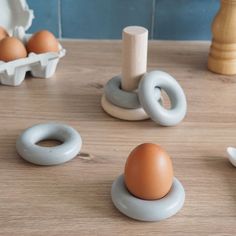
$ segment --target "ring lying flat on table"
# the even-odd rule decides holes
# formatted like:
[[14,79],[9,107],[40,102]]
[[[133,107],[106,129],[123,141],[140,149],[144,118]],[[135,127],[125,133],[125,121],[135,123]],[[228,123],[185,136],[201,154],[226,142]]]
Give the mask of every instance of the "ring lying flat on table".
[[[139,99],[142,106],[146,112],[150,117],[155,122],[165,126],[170,126],[175,125],[182,121],[186,114],[187,108],[187,104],[185,95],[181,87],[178,83],[173,77],[166,73],[161,71],[151,71],[153,72],[146,73],[141,80],[139,84],[138,95],[139,93]],[[166,92],[170,99],[171,104],[171,108],[169,109],[164,108],[160,102],[155,99],[155,88],[157,87]]]
[[149,119],[149,117],[146,113],[143,108],[129,109],[122,108],[112,104],[106,98],[104,93],[101,100],[101,104],[105,112],[106,112],[110,115],[116,118],[129,121],[133,121],[144,120]]
[[183,187],[181,183],[175,178],[174,178],[172,186],[168,194],[162,198],[157,200],[143,200],[138,198],[134,196],[129,192],[125,186],[124,179],[124,175],[120,175],[114,182],[112,186],[111,194],[112,196],[112,200],[117,209],[124,214],[131,218],[142,221],[158,221],[163,220],[172,216],[178,212],[183,206],[185,199],[185,192]]
[[[19,137],[16,144],[16,148],[19,155],[24,159],[32,163],[39,165],[54,165],[61,164],[70,160],[74,158],[79,152],[81,148],[82,142],[80,134],[76,130],[69,126],[63,124],[51,123],[46,123],[42,124],[39,124],[25,130]],[[41,141],[51,139],[61,141],[63,144],[53,147],[43,147],[36,144]]]

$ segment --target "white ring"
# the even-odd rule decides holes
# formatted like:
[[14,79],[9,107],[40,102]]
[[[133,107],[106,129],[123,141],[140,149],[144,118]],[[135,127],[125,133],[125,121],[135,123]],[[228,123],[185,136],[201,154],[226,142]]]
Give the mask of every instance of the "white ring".
[[149,119],[149,117],[145,111],[144,112],[143,108],[131,109],[127,109],[116,106],[109,102],[106,98],[104,94],[103,95],[101,100],[101,104],[105,112],[106,112],[110,115],[116,118],[129,121],[136,121]]
[[[185,95],[182,88],[179,84],[173,77],[166,73],[161,71],[151,71],[153,72],[146,73],[140,81],[139,86],[138,93],[140,102],[142,106],[151,119],[157,123],[164,126],[172,126],[177,124],[182,121],[186,114],[187,108],[187,104]],[[160,89],[165,91],[169,97],[171,102],[171,108],[169,109],[164,108],[160,102],[155,99],[154,91],[156,87],[160,88]]]
[[[34,164],[41,165],[54,165],[61,164],[70,160],[74,158],[79,152],[81,148],[82,142],[80,134],[76,130],[69,126],[61,124],[53,123],[46,123],[42,124],[39,124],[25,130],[19,137],[16,143],[16,148],[19,155],[25,160]],[[47,139],[52,139],[57,140],[62,142],[62,144],[54,147],[44,147],[37,145],[37,143]]]
[[183,187],[181,183],[174,177],[173,183],[171,189],[168,194],[164,197],[158,200],[152,200],[154,201],[147,200],[143,200],[133,196],[127,189],[124,182],[124,176],[120,175],[113,183],[111,192],[112,200],[116,208],[121,212],[127,216],[134,219],[142,221],[160,221],[168,218],[176,214],[183,207],[185,199],[185,192]]

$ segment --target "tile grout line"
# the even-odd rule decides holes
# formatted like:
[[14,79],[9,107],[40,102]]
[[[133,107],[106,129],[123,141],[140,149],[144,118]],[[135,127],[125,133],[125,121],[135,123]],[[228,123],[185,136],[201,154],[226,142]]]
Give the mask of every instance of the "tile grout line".
[[61,0],[58,0],[58,29],[59,39],[62,39],[62,26],[61,11]]
[[149,38],[153,39],[154,38],[154,34],[155,22],[155,12],[156,4],[156,0],[153,0],[152,5],[152,12],[151,27],[151,37]]

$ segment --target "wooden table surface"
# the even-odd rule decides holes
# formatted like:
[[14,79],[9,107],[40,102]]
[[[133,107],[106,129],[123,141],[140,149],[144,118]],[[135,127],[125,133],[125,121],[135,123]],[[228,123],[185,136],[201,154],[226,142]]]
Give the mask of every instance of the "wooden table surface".
[[[176,236],[191,235],[236,235],[236,169],[227,161],[226,146],[236,146],[236,77],[219,76],[206,70],[209,43],[203,42],[149,42],[148,70],[159,69],[172,74],[180,83],[185,90],[188,102],[188,115],[179,126],[169,128],[160,127],[150,120],[139,122],[127,122],[112,118],[103,112],[100,102],[104,84],[113,76],[120,73],[121,44],[117,41],[89,41],[62,42],[67,51],[66,57],[61,60],[56,75],[48,80],[27,78],[20,87],[0,86],[0,235],[6,236],[15,235],[19,236],[38,235],[46,236],[95,235],[172,235]],[[137,145],[144,142],[152,142],[161,144],[172,157],[175,175],[184,185],[186,192],[186,201],[183,209],[176,216],[161,222],[147,223],[135,221],[124,216],[115,209],[111,201],[110,192],[113,180],[123,172],[125,161],[130,151]],[[66,164],[50,167],[40,167],[25,162],[16,154],[15,145],[17,136],[26,128],[35,124],[48,121],[55,121],[67,123],[77,129],[81,134],[83,141],[82,154]]]

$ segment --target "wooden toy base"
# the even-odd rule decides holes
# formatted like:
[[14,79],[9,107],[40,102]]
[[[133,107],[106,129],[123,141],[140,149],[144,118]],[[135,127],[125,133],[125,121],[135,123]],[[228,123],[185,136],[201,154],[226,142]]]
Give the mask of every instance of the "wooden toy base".
[[110,103],[106,98],[104,94],[103,95],[101,101],[102,109],[103,107],[104,111],[113,117],[124,120],[131,121],[136,121],[149,119],[149,117],[143,109],[144,108],[131,109],[127,109],[119,107],[116,106]]

